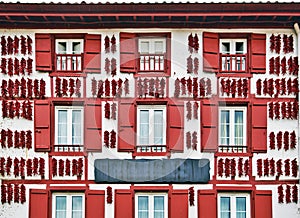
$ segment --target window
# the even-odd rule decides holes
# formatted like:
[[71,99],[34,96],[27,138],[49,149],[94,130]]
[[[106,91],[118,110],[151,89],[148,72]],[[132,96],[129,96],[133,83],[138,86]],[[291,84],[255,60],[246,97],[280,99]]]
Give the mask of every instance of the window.
[[221,39],[220,42],[220,46],[221,52],[222,66],[221,70],[223,71],[236,72],[245,72],[246,70],[246,60],[247,46],[246,44],[247,40],[245,39]]
[[221,149],[225,149],[223,148],[226,147],[229,152],[228,147],[232,147],[233,151],[244,149],[243,147],[246,146],[246,107],[220,107],[219,112],[219,144]]
[[82,67],[81,65],[82,63],[83,43],[83,39],[57,39],[56,42],[56,70],[59,71],[81,71]]
[[137,140],[138,144],[137,149],[138,152],[166,152],[166,105],[138,105],[137,122]]
[[168,217],[167,208],[168,203],[167,200],[167,194],[165,193],[137,193],[135,197],[135,217],[140,218],[166,218]]
[[140,59],[139,66],[140,64],[140,69],[138,69],[142,72],[150,72],[148,71],[156,72],[160,72],[165,70],[164,62],[166,50],[166,39],[164,38],[140,38],[139,41],[138,47]]
[[56,193],[54,194],[53,195],[52,217],[55,218],[84,218],[84,195],[80,193],[74,193],[70,194],[62,193]]
[[71,107],[63,106],[57,106],[55,109],[55,144],[59,151],[70,151],[70,149],[74,151],[81,151],[82,149],[81,145],[83,145],[83,108],[79,107],[69,106]]
[[246,193],[244,194],[234,194],[236,193],[228,194],[223,193],[218,195],[218,218],[249,218],[251,217],[250,210],[250,195]]

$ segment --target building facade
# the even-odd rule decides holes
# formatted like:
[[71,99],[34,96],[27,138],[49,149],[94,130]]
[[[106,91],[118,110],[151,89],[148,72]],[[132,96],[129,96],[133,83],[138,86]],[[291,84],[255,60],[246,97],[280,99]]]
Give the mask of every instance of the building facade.
[[238,218],[299,217],[299,125],[298,118],[299,102],[298,64],[300,3],[252,3],[246,4],[230,3],[181,3],[145,4],[137,3],[83,4],[40,4],[2,3],[0,7],[1,26],[0,31],[1,108],[0,115],[0,168],[1,202],[0,217],[60,218],[79,217],[92,218],[163,217]]

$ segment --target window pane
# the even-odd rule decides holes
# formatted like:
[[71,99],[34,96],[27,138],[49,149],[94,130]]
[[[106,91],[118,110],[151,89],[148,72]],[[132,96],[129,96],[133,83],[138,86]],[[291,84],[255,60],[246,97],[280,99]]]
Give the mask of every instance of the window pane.
[[230,218],[230,197],[221,197],[220,200],[220,210],[221,218]]
[[66,196],[56,196],[56,218],[66,218]]
[[239,111],[237,110],[233,113],[235,113],[234,117],[235,121],[235,138],[234,142],[235,140],[235,145],[242,145],[244,144],[243,141],[243,111]]
[[157,145],[163,145],[163,135],[164,130],[163,129],[163,121],[164,123],[163,116],[163,110],[155,110],[154,113],[154,144]]
[[154,218],[163,218],[164,216],[164,197],[162,196],[154,196]]
[[236,42],[236,54],[243,54],[244,52],[244,43],[242,42]]
[[149,111],[147,110],[140,110],[140,127],[139,144],[142,145],[148,145],[149,143]]
[[141,42],[140,45],[141,45],[140,52],[143,53],[149,53],[149,42]]
[[77,144],[75,145],[82,144],[82,138],[81,140],[82,130],[81,112],[81,110],[73,110],[72,113],[72,144]]
[[222,45],[222,53],[225,54],[229,54],[230,52],[230,43],[228,42],[223,42]]
[[58,140],[57,138],[58,144],[67,144],[67,110],[58,110],[58,122],[57,126],[58,130],[57,129],[58,135]]
[[82,216],[82,196],[73,196],[72,199],[72,218],[81,218]]
[[237,218],[246,218],[246,198],[244,197],[237,197],[236,200],[236,214]]
[[58,42],[57,47],[58,51],[56,52],[59,54],[66,54],[67,48],[67,43],[65,42]]
[[138,196],[138,218],[148,218],[148,197],[146,196]]
[[229,121],[230,123],[229,116],[229,111],[227,110],[223,110],[221,111],[221,115],[220,132],[220,140],[221,145],[229,145],[229,140],[230,132],[229,128],[230,126]]
[[72,53],[75,54],[80,54],[81,52],[81,43],[79,42],[72,42]]
[[161,41],[155,41],[155,46],[154,44],[155,48],[155,52],[156,54],[159,53],[163,53],[164,52],[163,49],[163,42]]

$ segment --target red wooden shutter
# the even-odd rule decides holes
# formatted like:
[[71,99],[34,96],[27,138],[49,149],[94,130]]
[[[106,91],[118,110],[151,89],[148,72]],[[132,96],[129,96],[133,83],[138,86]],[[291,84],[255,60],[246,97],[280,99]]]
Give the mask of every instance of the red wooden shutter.
[[105,217],[105,191],[97,190],[89,190],[86,195],[86,218],[94,218]]
[[39,71],[52,71],[52,52],[51,35],[49,34],[35,34],[36,60],[36,70]]
[[50,112],[51,114],[50,108],[50,104],[48,100],[36,100],[35,102],[34,109],[34,113],[35,139],[35,151],[50,151],[50,144],[51,140],[50,129]]
[[218,146],[218,109],[216,104],[208,101],[203,101],[201,111],[201,147],[202,151],[207,151],[211,152],[212,151],[216,151]]
[[168,145],[170,150],[173,151],[183,152],[184,146],[184,140],[183,142],[184,136],[184,132],[183,134],[184,128],[184,105],[181,103],[176,102],[178,103],[171,102],[173,103],[168,104],[168,119],[167,119],[169,124],[168,129]]
[[171,207],[169,210],[170,214],[172,214],[168,217],[177,218],[188,218],[188,191],[186,190],[173,190],[172,192],[170,205]]
[[85,146],[88,151],[101,151],[102,147],[101,138],[101,123],[102,119],[101,114],[101,101],[98,99],[94,100],[91,100],[86,102],[85,111]]
[[212,190],[199,190],[198,193],[198,217],[201,218],[216,218],[217,216],[217,202],[216,193]]
[[207,72],[211,72],[216,73],[219,71],[219,35],[216,33],[204,32],[203,35],[203,71]]
[[133,151],[135,146],[136,135],[135,128],[135,116],[136,110],[135,105],[132,101],[123,99],[119,102],[119,109],[118,118],[119,122],[118,143],[118,151]]
[[35,189],[31,189],[30,191],[29,204],[29,217],[32,218],[39,218],[44,217],[44,218],[48,217],[49,212],[48,211],[48,204],[49,206],[48,197],[48,191],[46,190]]
[[138,58],[137,53],[137,43],[136,34],[132,33],[127,33],[121,32],[120,35],[120,71],[123,73],[136,73],[137,71],[137,62]]
[[131,190],[123,190],[119,189],[121,190],[115,190],[115,218],[134,217],[133,208],[133,196]]
[[266,73],[266,35],[264,34],[252,34],[251,37],[251,54],[250,52],[251,58],[251,73]]
[[91,34],[87,34],[85,35],[84,58],[84,71],[87,73],[100,73],[101,71],[101,35]]
[[254,218],[272,218],[272,191],[260,190],[256,190],[255,193],[255,203],[254,201],[255,207],[254,211],[255,215]]
[[255,102],[252,106],[252,144],[253,152],[267,152],[267,105],[262,103],[260,104]]

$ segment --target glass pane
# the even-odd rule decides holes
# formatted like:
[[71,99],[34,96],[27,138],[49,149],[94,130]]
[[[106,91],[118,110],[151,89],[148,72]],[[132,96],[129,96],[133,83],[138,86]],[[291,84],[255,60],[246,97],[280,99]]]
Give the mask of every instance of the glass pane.
[[142,42],[141,41],[140,46],[141,44],[140,53],[149,53],[149,42]]
[[57,47],[58,51],[56,52],[59,54],[66,54],[67,48],[67,43],[65,42],[58,42]]
[[74,144],[78,145],[82,144],[82,138],[81,140],[82,134],[82,125],[81,114],[81,110],[73,110],[72,113],[72,144]]
[[243,54],[244,52],[244,43],[242,42],[236,42],[236,54]]
[[56,218],[66,218],[66,196],[56,196]]
[[157,54],[165,52],[163,50],[163,41],[155,41],[155,46],[154,44],[155,48],[155,53]]
[[163,124],[164,123],[163,116],[163,110],[155,110],[154,113],[154,144],[157,145],[163,145],[164,140],[163,139],[163,131],[164,133]]
[[229,114],[230,114],[228,110],[223,110],[221,111],[221,115],[220,132],[220,141],[221,145],[229,145],[229,138],[230,134],[229,123],[230,122],[229,118]]
[[164,197],[162,196],[154,196],[154,218],[163,218],[164,216]]
[[79,42],[72,42],[72,53],[75,54],[80,54],[81,52],[81,43]]
[[230,218],[230,197],[221,197],[220,200],[220,210],[221,218]]
[[81,218],[82,216],[82,196],[73,196],[72,199],[72,218]]
[[139,144],[142,145],[149,145],[149,111],[147,110],[140,110],[140,127]]
[[58,130],[58,134],[57,138],[58,144],[67,144],[67,110],[58,110],[58,122],[57,126]]
[[234,115],[235,123],[235,145],[243,145],[243,127],[244,129],[243,121],[244,123],[243,118],[243,111],[235,111],[235,117]]
[[148,218],[149,215],[147,214],[149,213],[148,208],[148,197],[146,196],[138,196],[138,218]]
[[229,54],[230,52],[230,43],[228,42],[222,42],[222,53],[225,54]]
[[236,214],[237,218],[246,218],[246,197],[237,197],[236,200]]

